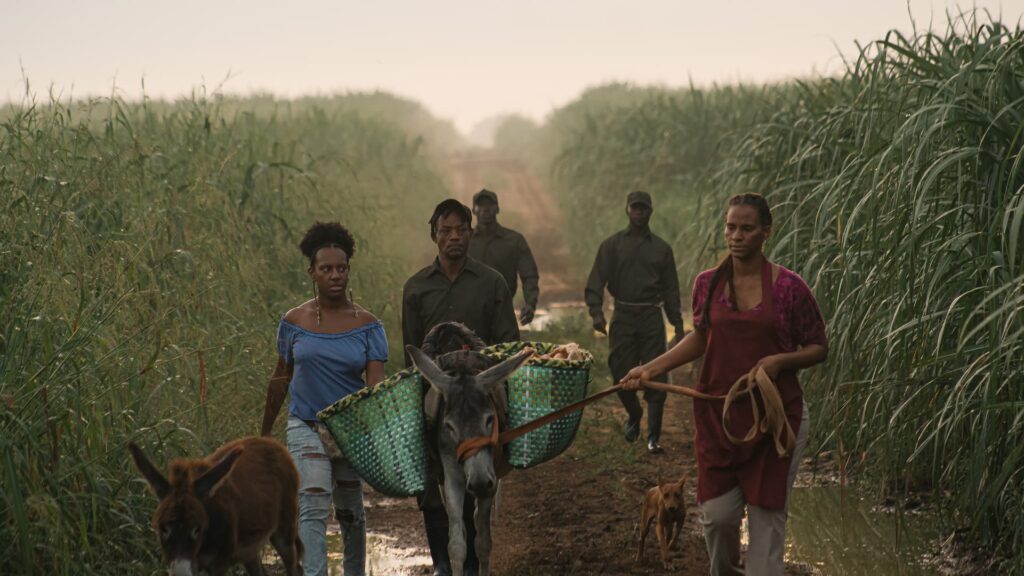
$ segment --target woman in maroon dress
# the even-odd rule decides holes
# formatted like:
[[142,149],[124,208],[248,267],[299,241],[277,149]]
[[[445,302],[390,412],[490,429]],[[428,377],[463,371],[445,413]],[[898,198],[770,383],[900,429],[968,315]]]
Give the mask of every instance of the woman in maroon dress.
[[[723,429],[722,401],[694,400],[698,478],[697,497],[713,575],[741,575],[739,526],[746,507],[748,515],[749,543],[745,565],[747,575],[782,575],[787,501],[807,436],[808,416],[796,370],[824,362],[828,353],[824,322],[810,289],[799,275],[767,260],[762,249],[771,232],[772,217],[766,200],[758,194],[743,194],[730,198],[724,231],[730,253],[719,266],[698,275],[693,288],[694,331],[663,355],[629,372],[621,381],[625,388],[637,389],[641,382],[704,356],[697,390],[723,396],[738,379],[759,365],[777,386],[782,399],[786,416],[798,439],[792,455],[780,457],[770,434],[761,434],[748,443],[732,444]],[[731,404],[729,426],[733,437],[742,437],[750,427],[754,415],[748,399]]]

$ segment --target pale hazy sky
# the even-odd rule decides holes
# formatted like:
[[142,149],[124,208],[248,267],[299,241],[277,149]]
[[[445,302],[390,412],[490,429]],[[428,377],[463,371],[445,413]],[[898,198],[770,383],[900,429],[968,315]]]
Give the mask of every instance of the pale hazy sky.
[[[574,99],[585,87],[614,80],[675,85],[764,81],[834,71],[841,66],[836,47],[849,54],[855,40],[872,41],[890,29],[911,30],[908,2],[901,0],[703,0],[585,0],[370,1],[166,0],[162,1],[0,0],[0,99],[20,100],[23,93],[22,68],[38,94],[48,93],[51,85],[65,96],[108,95],[115,81],[124,96],[138,97],[142,78],[151,97],[175,97],[203,83],[212,89],[230,74],[222,92],[269,91],[282,96],[380,88],[419,100],[438,116],[453,119],[464,132],[486,117],[505,112],[520,112],[539,120],[552,109]],[[947,10],[958,11],[956,2],[941,0],[909,0],[909,9],[921,29],[933,22],[944,29]],[[990,10],[1012,26],[1024,15],[1024,0],[978,0],[972,4]]]

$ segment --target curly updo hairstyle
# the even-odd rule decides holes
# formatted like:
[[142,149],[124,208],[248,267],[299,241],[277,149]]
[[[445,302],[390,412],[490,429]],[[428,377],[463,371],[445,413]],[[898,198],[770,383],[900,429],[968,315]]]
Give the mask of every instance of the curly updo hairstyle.
[[309,258],[311,266],[315,265],[315,258],[318,251],[323,248],[330,247],[339,248],[344,251],[350,260],[353,256],[355,248],[354,238],[348,230],[338,222],[329,222],[325,223],[317,221],[308,229],[299,245],[302,254]]

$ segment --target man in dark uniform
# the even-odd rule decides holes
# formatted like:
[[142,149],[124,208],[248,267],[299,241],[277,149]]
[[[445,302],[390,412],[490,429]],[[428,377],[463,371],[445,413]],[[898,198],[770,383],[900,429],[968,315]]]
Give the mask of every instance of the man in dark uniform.
[[492,191],[483,189],[473,195],[473,211],[477,219],[468,255],[498,271],[504,278],[513,297],[515,296],[518,286],[517,277],[522,280],[524,303],[520,311],[520,323],[526,325],[532,321],[536,309],[539,293],[539,272],[531,251],[523,235],[516,231],[501,226],[496,220],[500,210],[497,195]]
[[[642,190],[628,193],[626,210],[629,220],[629,227],[606,239],[600,246],[585,289],[585,301],[589,309],[595,330],[609,335],[609,366],[614,382],[618,382],[631,368],[654,359],[667,349],[663,313],[675,330],[673,345],[684,335],[678,280],[672,248],[664,241],[650,231],[649,222],[653,209],[650,195]],[[666,392],[645,390],[644,398],[648,406],[648,451],[653,454],[662,453],[660,437]],[[619,391],[618,395],[628,414],[624,437],[630,442],[637,440],[643,410],[635,391]],[[608,333],[602,308],[603,294],[606,285],[614,301],[614,314]]]
[[[404,286],[402,316],[403,344],[421,347],[428,331],[438,323],[449,321],[461,322],[474,331],[485,343],[489,344],[520,340],[510,291],[500,273],[468,256],[472,230],[470,209],[453,198],[438,204],[430,220],[431,239],[437,244],[438,254],[433,263],[411,276]],[[448,554],[448,520],[437,484],[428,481],[427,491],[417,499],[422,512],[435,575],[450,575],[451,569]],[[476,575],[478,570],[478,561],[475,553],[473,521],[475,502],[469,494],[464,505],[467,543],[466,575]],[[411,360],[407,352],[405,358],[406,366],[411,366]]]

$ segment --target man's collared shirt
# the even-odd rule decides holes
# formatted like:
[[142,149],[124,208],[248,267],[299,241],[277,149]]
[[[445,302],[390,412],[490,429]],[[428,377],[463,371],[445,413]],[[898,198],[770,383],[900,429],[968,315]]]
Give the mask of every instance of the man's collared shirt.
[[498,271],[505,280],[512,296],[517,293],[518,285],[517,277],[522,280],[524,302],[536,309],[539,292],[539,275],[538,268],[524,236],[520,233],[495,223],[495,230],[493,234],[481,235],[478,227],[470,243],[469,256]]
[[607,238],[600,246],[585,288],[585,300],[592,316],[601,311],[605,284],[614,299],[629,304],[663,304],[668,322],[678,329],[682,328],[681,306],[678,281],[673,252],[669,244],[648,230],[643,233],[635,233],[628,228]]
[[[437,259],[431,264],[410,277],[404,286],[402,316],[403,344],[421,347],[427,332],[438,323],[449,321],[461,322],[471,329],[488,345],[519,340],[520,335],[512,303],[512,297],[504,280],[498,272],[471,257],[467,257],[466,264],[454,281],[450,281],[441,269]],[[407,366],[412,364],[407,352],[405,356]]]

